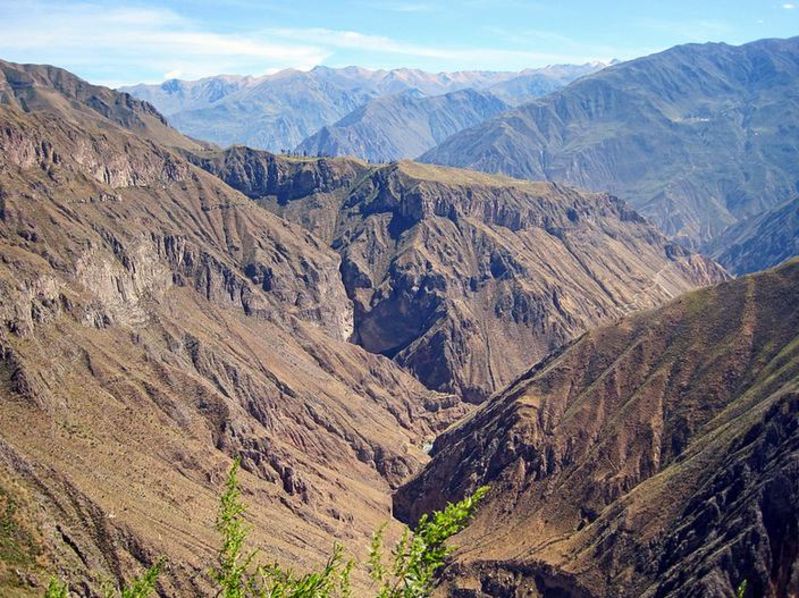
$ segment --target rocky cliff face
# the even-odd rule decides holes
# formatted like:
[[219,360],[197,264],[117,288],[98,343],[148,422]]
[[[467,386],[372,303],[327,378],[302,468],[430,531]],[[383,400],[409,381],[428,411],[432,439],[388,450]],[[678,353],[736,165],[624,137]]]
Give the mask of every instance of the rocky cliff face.
[[240,456],[256,542],[273,558],[302,567],[319,561],[336,537],[357,548],[389,513],[389,490],[426,460],[422,445],[465,411],[458,399],[429,391],[389,360],[346,342],[353,332],[353,306],[339,277],[340,257],[303,229],[273,215],[171,149],[176,138],[182,148],[203,149],[169,129],[148,105],[81,81],[60,70],[2,63],[0,97],[0,486],[0,497],[13,507],[6,529],[20,539],[21,551],[0,557],[0,591],[41,593],[46,571],[64,574],[79,595],[95,595],[104,575],[124,580],[162,553],[177,565],[162,589],[166,595],[194,595],[202,590],[216,538],[213,527],[216,496],[231,457]]
[[512,380],[535,361],[590,327],[638,309],[655,306],[686,290],[725,279],[725,272],[712,262],[672,244],[621,201],[606,194],[589,194],[552,184],[527,182],[405,162],[374,168],[355,161],[336,159],[286,161],[266,153],[235,149],[194,159],[270,210],[307,228],[341,254],[341,276],[355,310],[353,340],[370,351],[392,357],[430,388],[458,393],[476,403]]
[[685,295],[664,307],[624,319],[616,325],[595,330],[539,363],[470,417],[437,439],[429,466],[395,494],[394,513],[407,522],[486,483],[493,488],[474,524],[456,541],[462,547],[447,575],[447,587],[457,596],[513,595],[638,596],[729,595],[746,578],[752,596],[791,596],[799,591],[796,533],[799,522],[799,476],[799,356],[796,349],[799,326],[799,260],[782,268]]

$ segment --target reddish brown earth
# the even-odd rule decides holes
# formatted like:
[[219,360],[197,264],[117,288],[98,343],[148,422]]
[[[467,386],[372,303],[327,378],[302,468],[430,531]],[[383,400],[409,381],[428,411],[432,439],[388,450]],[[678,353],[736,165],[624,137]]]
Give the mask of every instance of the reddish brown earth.
[[474,523],[456,539],[461,548],[445,575],[444,593],[456,596],[731,596],[742,580],[748,580],[748,596],[789,597],[799,592],[799,259],[780,268],[685,295],[663,307],[628,317],[615,325],[596,329],[538,364],[483,407],[437,439],[428,466],[394,495],[394,514],[408,522],[487,483],[492,489]]
[[[193,596],[207,591],[207,573],[218,539],[213,527],[217,496],[232,457],[242,457],[242,479],[255,544],[269,558],[302,570],[322,562],[337,538],[362,557],[372,530],[391,516],[391,492],[428,462],[423,446],[469,410],[461,399],[479,401],[546,353],[589,328],[639,308],[655,306],[688,289],[727,278],[714,262],[675,247],[615,197],[411,163],[375,167],[344,160],[285,160],[237,148],[224,154],[177,134],[148,104],[82,81],[57,68],[0,63],[0,573],[0,594],[12,596],[40,595],[50,572],[66,577],[77,596],[94,596],[105,579],[126,580],[162,554],[172,563],[159,588],[163,595]],[[196,165],[195,161],[247,193],[249,197]]]
[[723,280],[727,276],[714,262],[676,246],[619,200],[609,195],[587,193],[548,183],[536,183],[404,161],[379,167],[345,159],[291,160],[244,148],[233,148],[225,152],[203,152],[193,160],[282,217],[302,225],[342,255],[341,275],[355,310],[353,341],[373,352],[384,354],[410,371],[429,388],[459,394],[477,403],[519,376],[529,365],[584,331],[638,309],[653,307],[688,290]]
[[336,537],[359,551],[373,528],[390,516],[390,490],[426,460],[422,445],[465,411],[459,399],[429,391],[391,361],[345,342],[352,332],[352,307],[339,276],[340,257],[300,228],[273,215],[175,153],[171,146],[197,147],[174,132],[148,105],[81,81],[59,69],[0,64],[0,506],[7,508],[0,566],[0,592],[41,593],[46,571],[63,574],[81,596],[96,591],[103,577],[126,578],[163,553],[174,563],[163,589],[169,595],[193,595],[202,585],[217,540],[213,525],[216,497],[231,457],[240,454],[255,543],[270,557],[302,567],[320,563]]

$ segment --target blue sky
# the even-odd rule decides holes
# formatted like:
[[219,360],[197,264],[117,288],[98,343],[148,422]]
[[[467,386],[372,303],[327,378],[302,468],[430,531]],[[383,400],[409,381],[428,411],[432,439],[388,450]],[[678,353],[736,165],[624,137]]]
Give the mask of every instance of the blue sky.
[[686,42],[722,41],[737,44],[766,37],[787,37],[799,34],[799,0],[716,0],[612,1],[440,0],[233,0],[225,3],[208,0],[137,1],[0,0],[0,58],[18,62],[50,63],[70,69],[90,81],[113,86],[139,82],[157,82],[174,77],[192,79],[221,73],[258,75],[289,67],[306,69],[318,64],[333,66],[357,65],[372,68],[415,67],[433,71],[482,69],[515,70],[555,63],[634,58]]

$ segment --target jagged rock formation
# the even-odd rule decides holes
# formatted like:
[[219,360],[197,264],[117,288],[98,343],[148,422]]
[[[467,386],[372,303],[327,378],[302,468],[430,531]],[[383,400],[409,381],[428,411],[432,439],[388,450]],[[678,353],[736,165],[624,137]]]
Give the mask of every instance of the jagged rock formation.
[[617,65],[580,79],[566,88],[456,134],[423,156],[422,161],[503,173],[523,178],[569,182],[584,188],[616,194],[659,225],[665,233],[695,247],[708,241],[732,224],[776,206],[795,196],[799,179],[799,152],[794,142],[799,124],[799,101],[794,93],[799,76],[799,37],[783,40],[764,40],[735,47],[724,44],[689,44]]
[[225,152],[210,152],[192,159],[285,219],[300,223],[341,254],[341,275],[355,311],[353,340],[370,351],[390,356],[432,389],[455,392],[477,403],[515,378],[532,363],[586,329],[641,308],[655,306],[691,288],[721,281],[726,275],[716,264],[668,242],[660,233],[619,200],[606,194],[589,194],[547,183],[535,183],[404,162],[374,168],[354,160],[286,160],[264,152],[235,148]]
[[299,153],[312,156],[355,156],[375,162],[386,162],[419,156],[453,134],[508,109],[509,105],[490,93],[469,89],[438,96],[427,97],[415,90],[376,99],[368,102],[333,124],[323,127],[313,135],[305,139],[296,149]]
[[436,440],[429,466],[395,495],[394,513],[407,522],[486,483],[493,488],[475,521],[456,541],[461,548],[447,574],[446,588],[455,596],[731,596],[744,578],[750,584],[747,596],[782,597],[799,594],[799,349],[799,259],[780,268],[685,295],[662,308],[628,317],[617,324],[589,332],[569,346],[543,360],[478,411]]
[[161,589],[164,595],[198,595],[217,540],[213,527],[216,499],[231,456],[241,456],[255,542],[268,556],[299,567],[318,563],[337,536],[358,551],[373,528],[389,516],[389,490],[425,461],[423,443],[465,411],[458,398],[430,392],[389,360],[344,341],[352,334],[353,307],[339,276],[340,257],[301,228],[275,216],[182,157],[173,147],[199,151],[203,147],[173,131],[150,105],[89,84],[60,69],[0,63],[0,500],[4,510],[0,554],[0,593],[41,594],[49,572],[66,576],[79,596],[96,595],[103,577],[128,578],[161,554],[174,564]]
[[730,227],[705,247],[705,251],[723,264],[727,270],[738,275],[763,270],[776,265],[792,257],[799,255],[799,197],[795,197],[786,203],[744,220]]

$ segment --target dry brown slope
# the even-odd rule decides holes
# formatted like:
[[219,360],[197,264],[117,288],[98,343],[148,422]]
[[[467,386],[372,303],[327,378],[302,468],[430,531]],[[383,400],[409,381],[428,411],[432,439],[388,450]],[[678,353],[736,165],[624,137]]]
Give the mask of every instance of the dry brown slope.
[[[4,80],[0,104],[0,498],[14,506],[6,531],[16,538],[12,555],[4,534],[0,554],[0,587],[4,593],[41,593],[45,569],[65,574],[80,596],[96,591],[103,576],[127,578],[161,553],[174,563],[162,589],[169,595],[194,595],[201,590],[216,538],[212,526],[221,479],[234,454],[242,457],[255,541],[267,555],[301,567],[319,562],[337,536],[358,550],[373,527],[389,515],[389,489],[424,462],[423,441],[463,411],[453,398],[431,393],[389,361],[345,342],[352,329],[352,308],[338,274],[339,257],[300,228],[270,214],[217,179],[183,160],[164,144],[175,136],[146,105],[87,84],[58,69],[0,64]],[[99,101],[111,111],[94,109]]]
[[722,280],[726,274],[714,263],[668,242],[659,232],[619,200],[606,194],[584,193],[567,187],[409,162],[374,167],[347,159],[287,160],[264,152],[237,148],[225,152],[208,154],[195,160],[275,213],[302,225],[335,248],[342,257],[341,276],[356,310],[353,340],[370,351],[390,356],[431,388],[459,393],[476,402],[507,384],[538,359],[583,331],[638,309],[655,306],[687,290]]
[[627,318],[618,324],[589,332],[562,352],[549,357],[474,414],[436,440],[430,465],[395,495],[395,513],[408,521],[487,482],[493,488],[475,523],[458,539],[459,550],[446,587],[460,596],[560,595],[589,596],[729,596],[743,579],[748,579],[751,596],[791,596],[799,592],[799,393],[799,259],[779,269],[688,294],[662,308]]

